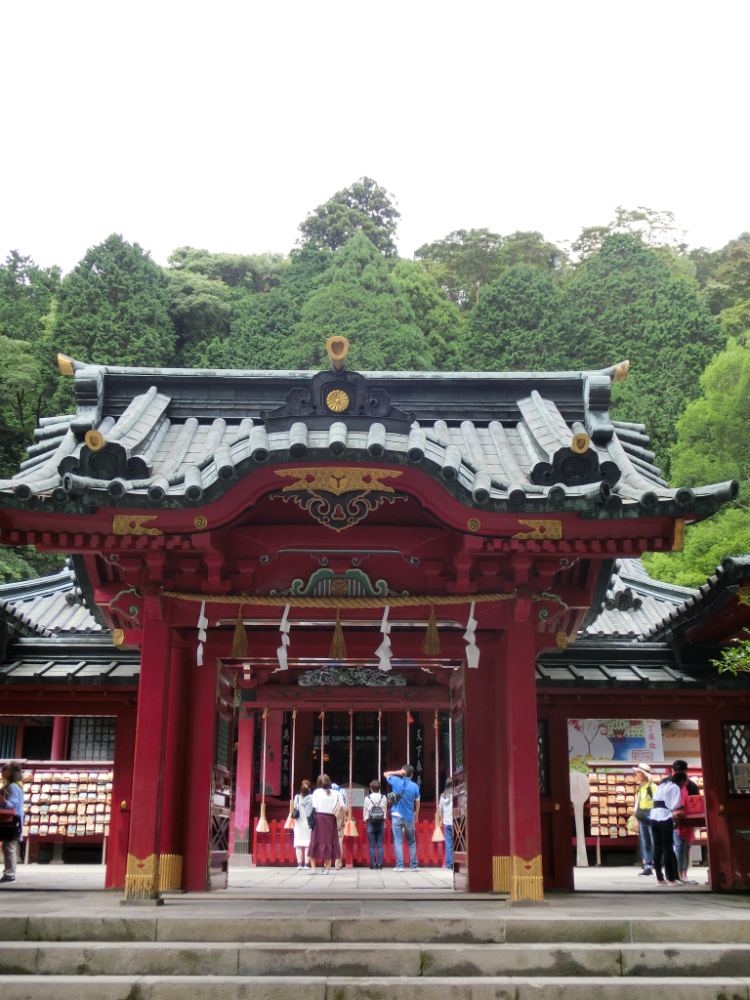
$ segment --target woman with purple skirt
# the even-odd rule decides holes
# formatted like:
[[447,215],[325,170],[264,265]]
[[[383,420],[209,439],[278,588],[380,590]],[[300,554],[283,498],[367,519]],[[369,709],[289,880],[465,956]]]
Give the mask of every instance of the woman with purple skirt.
[[314,870],[316,860],[324,861],[323,873],[329,873],[332,861],[340,860],[341,854],[337,829],[337,821],[334,812],[335,805],[339,800],[338,794],[331,789],[331,780],[327,774],[323,774],[321,778],[320,787],[316,788],[312,795],[312,803],[316,816],[315,823],[308,851],[311,866]]

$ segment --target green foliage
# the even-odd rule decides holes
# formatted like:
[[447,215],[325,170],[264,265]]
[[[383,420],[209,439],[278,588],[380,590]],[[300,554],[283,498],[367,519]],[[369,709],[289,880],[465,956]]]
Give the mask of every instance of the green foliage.
[[444,239],[423,245],[415,251],[415,258],[424,262],[439,283],[447,292],[452,302],[468,312],[477,304],[482,288],[499,277],[505,267],[501,256],[502,236],[487,229],[473,229],[452,231]]
[[173,364],[176,338],[174,326],[169,314],[170,296],[168,276],[137,243],[131,244],[114,233],[102,243],[88,250],[79,264],[63,279],[54,331],[56,346],[66,354],[95,364],[156,366]]
[[698,588],[704,584],[709,576],[713,574],[723,558],[742,555],[750,552],[750,516],[747,511],[739,507],[730,507],[708,519],[686,529],[683,551],[676,553],[655,553],[642,556],[645,565],[652,577],[683,586]]
[[385,256],[396,256],[394,239],[399,213],[392,195],[370,178],[364,176],[349,187],[337,192],[326,202],[315,209],[299,226],[302,242],[309,242],[318,247],[335,251],[344,246],[356,232],[362,232]]
[[345,336],[350,342],[350,366],[364,370],[413,369],[429,369],[433,364],[432,356],[409,302],[391,275],[384,257],[363,233],[358,233],[333,254],[330,267],[321,275],[317,286],[302,308],[301,320],[288,344],[284,359],[288,367],[318,367],[326,362],[325,341],[333,335]]
[[0,583],[9,583],[27,579],[33,579],[40,576],[51,575],[62,569],[65,560],[64,556],[54,553],[38,553],[33,546],[12,547],[0,545]]
[[564,312],[565,306],[563,291],[556,285],[552,272],[540,270],[527,263],[510,268],[484,291],[478,304],[469,317],[458,350],[459,366],[465,370],[496,371],[518,371],[553,370],[559,366],[565,334]]
[[33,440],[32,432],[40,416],[48,414],[47,406],[59,378],[49,337],[49,321],[53,308],[54,296],[59,287],[60,273],[58,268],[39,269],[30,257],[23,257],[14,250],[0,267],[0,477],[16,472],[25,448]]
[[[741,640],[735,639],[732,646],[723,650],[720,655],[720,659],[710,659],[711,664],[717,667],[719,673],[729,672],[735,676],[739,673],[750,672],[750,640]],[[750,634],[750,629],[744,627],[743,632]]]
[[458,309],[432,275],[420,263],[400,259],[391,273],[397,287],[407,299],[414,313],[416,322],[424,335],[436,368],[440,370],[453,370],[456,365],[456,349],[461,327],[461,317]]

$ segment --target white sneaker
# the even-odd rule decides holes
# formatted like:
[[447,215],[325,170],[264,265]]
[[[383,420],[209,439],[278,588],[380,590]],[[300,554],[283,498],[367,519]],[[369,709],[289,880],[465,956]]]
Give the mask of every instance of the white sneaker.
[[394,871],[399,872],[404,872],[404,868],[402,867],[396,867],[394,870]]

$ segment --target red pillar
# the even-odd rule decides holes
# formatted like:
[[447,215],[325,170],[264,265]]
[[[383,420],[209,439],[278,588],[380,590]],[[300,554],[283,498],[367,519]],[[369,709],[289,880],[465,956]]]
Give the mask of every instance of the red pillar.
[[185,763],[186,720],[188,715],[187,693],[191,659],[195,654],[193,645],[173,647],[169,693],[169,704],[166,734],[166,747],[162,804],[162,818],[160,850],[159,890],[178,890],[182,888],[184,829],[183,809],[187,770]]
[[511,901],[543,900],[541,829],[538,774],[537,712],[535,668],[536,653],[533,624],[530,620],[517,620],[509,622],[501,646],[507,666],[505,673],[505,725],[507,756],[507,783],[510,853],[508,862]]
[[67,760],[68,746],[69,722],[69,717],[65,716],[55,716],[53,720],[53,728],[52,743],[50,757],[51,761],[63,761]]
[[125,899],[158,899],[159,885],[159,862],[161,846],[162,802],[167,744],[167,726],[170,692],[172,627],[161,615],[160,609],[148,606],[158,599],[152,598],[148,603],[144,624],[135,747],[131,820],[125,884]]
[[493,890],[493,842],[495,831],[498,827],[498,811],[502,810],[501,795],[489,792],[489,788],[500,789],[496,776],[495,756],[501,733],[497,731],[494,713],[494,693],[497,683],[496,649],[491,646],[485,634],[480,634],[478,641],[481,651],[479,666],[475,669],[465,669],[464,679],[465,721],[463,731],[463,752],[466,789],[468,866],[468,892],[488,892]]
[[107,847],[107,858],[105,888],[124,888],[126,872],[131,809],[137,710],[135,704],[123,709],[118,713],[116,727],[110,831]]
[[250,854],[252,805],[254,793],[253,784],[253,770],[255,713],[251,710],[245,714],[244,710],[240,712],[237,729],[237,749],[236,782],[234,806],[233,856],[239,856],[238,860]]

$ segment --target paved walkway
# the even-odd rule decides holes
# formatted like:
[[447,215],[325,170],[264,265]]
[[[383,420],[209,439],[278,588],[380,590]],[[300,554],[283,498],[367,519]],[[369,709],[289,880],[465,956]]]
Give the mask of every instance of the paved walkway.
[[[648,886],[638,893],[632,890],[642,882],[635,868],[577,870],[577,880],[586,890],[573,893],[548,893],[546,905],[508,908],[504,897],[460,894],[450,891],[450,873],[432,868],[420,873],[372,872],[367,869],[350,869],[328,875],[308,874],[291,869],[231,869],[229,890],[206,894],[196,893],[168,895],[164,906],[155,909],[121,906],[122,891],[103,891],[104,871],[100,866],[87,865],[41,866],[20,866],[17,883],[1,886],[3,916],[108,916],[234,918],[265,916],[314,917],[347,916],[356,917],[439,916],[450,918],[489,916],[518,919],[616,918],[633,919],[640,917],[720,919],[750,919],[750,897],[713,895],[703,887],[664,889]],[[706,869],[693,869],[699,881],[705,881]]]

